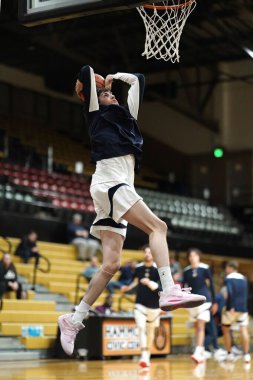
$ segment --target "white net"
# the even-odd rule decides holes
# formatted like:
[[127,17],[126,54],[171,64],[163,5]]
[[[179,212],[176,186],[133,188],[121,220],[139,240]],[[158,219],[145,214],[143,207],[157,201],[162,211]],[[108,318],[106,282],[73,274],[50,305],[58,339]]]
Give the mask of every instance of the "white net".
[[143,55],[148,59],[152,58],[161,59],[165,61],[171,61],[172,63],[179,62],[180,57],[179,52],[179,48],[180,38],[185,24],[189,15],[194,9],[196,5],[196,0],[185,1],[175,0],[171,0],[167,1],[163,1],[160,3],[151,4],[138,7],[137,9],[143,20],[146,31],[146,37]]

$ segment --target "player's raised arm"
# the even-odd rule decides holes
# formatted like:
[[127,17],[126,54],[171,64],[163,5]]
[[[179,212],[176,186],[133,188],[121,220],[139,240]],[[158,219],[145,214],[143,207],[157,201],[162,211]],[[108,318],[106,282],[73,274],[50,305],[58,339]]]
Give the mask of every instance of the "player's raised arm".
[[137,120],[139,108],[143,98],[145,83],[145,78],[143,74],[137,74],[121,73],[117,73],[113,75],[113,79],[117,79],[129,84],[131,86],[128,92],[128,97],[127,101],[130,113]]
[[97,94],[96,89],[96,83],[95,78],[94,71],[91,66],[86,65],[81,68],[76,85],[76,92],[80,99],[84,101],[87,106],[88,113],[89,112],[91,112],[99,110],[99,106]]

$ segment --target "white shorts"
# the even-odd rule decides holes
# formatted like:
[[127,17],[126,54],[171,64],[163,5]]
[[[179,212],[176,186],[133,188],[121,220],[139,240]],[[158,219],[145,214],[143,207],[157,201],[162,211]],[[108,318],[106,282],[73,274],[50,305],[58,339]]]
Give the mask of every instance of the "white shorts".
[[222,319],[221,321],[223,325],[229,326],[233,324],[237,324],[240,326],[248,326],[248,313],[246,312],[233,312],[225,310],[222,313]]
[[192,308],[188,309],[188,310],[190,317],[190,321],[193,322],[197,321],[198,320],[202,320],[206,322],[209,322],[210,320],[210,314],[211,302],[205,302],[205,303],[197,307]]
[[142,199],[136,192],[134,186],[126,183],[112,182],[107,183],[103,183],[92,185],[90,189],[91,194],[94,204],[95,210],[97,215],[90,229],[90,233],[97,238],[100,239],[100,230],[108,230],[119,234],[125,237],[127,229],[127,221],[121,217],[137,202]]
[[137,327],[138,326],[145,326],[147,322],[148,323],[152,325],[154,326],[152,327],[159,327],[160,323],[160,315],[161,311],[158,307],[158,309],[152,309],[144,306],[140,304],[136,304],[135,307],[134,311],[134,315]]

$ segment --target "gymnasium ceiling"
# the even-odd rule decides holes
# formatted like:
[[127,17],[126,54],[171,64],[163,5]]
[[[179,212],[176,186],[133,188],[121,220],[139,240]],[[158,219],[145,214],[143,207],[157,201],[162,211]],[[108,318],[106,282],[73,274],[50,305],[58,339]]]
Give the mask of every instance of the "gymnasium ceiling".
[[53,77],[63,91],[72,90],[73,73],[76,73],[82,64],[89,63],[102,74],[119,70],[149,73],[157,73],[173,69],[180,70],[185,67],[197,67],[203,65],[213,68],[221,61],[231,61],[250,58],[243,49],[246,47],[253,50],[253,0],[197,0],[197,6],[187,22],[182,36],[180,50],[181,59],[180,64],[172,64],[152,59],[147,61],[141,55],[145,37],[143,22],[135,9],[86,17],[30,28],[17,24],[15,6],[18,0],[2,0],[3,11],[0,15],[0,63],[16,67],[45,76],[48,81]]
[[[0,19],[0,34],[1,58],[2,62],[37,72],[43,72],[44,62],[48,55],[54,58],[55,66],[63,64],[65,59],[74,65],[89,61],[100,66],[101,69],[115,66],[125,67],[130,70],[143,70],[147,72],[163,70],[168,67],[168,63],[152,60],[146,61],[141,55],[145,35],[143,23],[136,10],[132,9],[128,11],[85,17],[68,21],[30,28],[18,26],[14,16],[10,17],[2,15]],[[186,66],[190,65],[215,63],[224,60],[236,60],[248,57],[243,48],[245,46],[253,50],[253,0],[197,0],[198,4],[187,23],[181,41],[181,65]],[[11,4],[16,2],[12,0],[7,0]]]

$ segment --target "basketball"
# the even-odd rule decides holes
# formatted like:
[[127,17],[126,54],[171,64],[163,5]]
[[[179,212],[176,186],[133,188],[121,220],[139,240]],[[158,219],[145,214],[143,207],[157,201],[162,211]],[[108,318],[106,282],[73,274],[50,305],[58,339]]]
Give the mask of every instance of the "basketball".
[[99,88],[105,87],[105,78],[99,74],[94,73],[96,74],[95,75],[96,87]]

